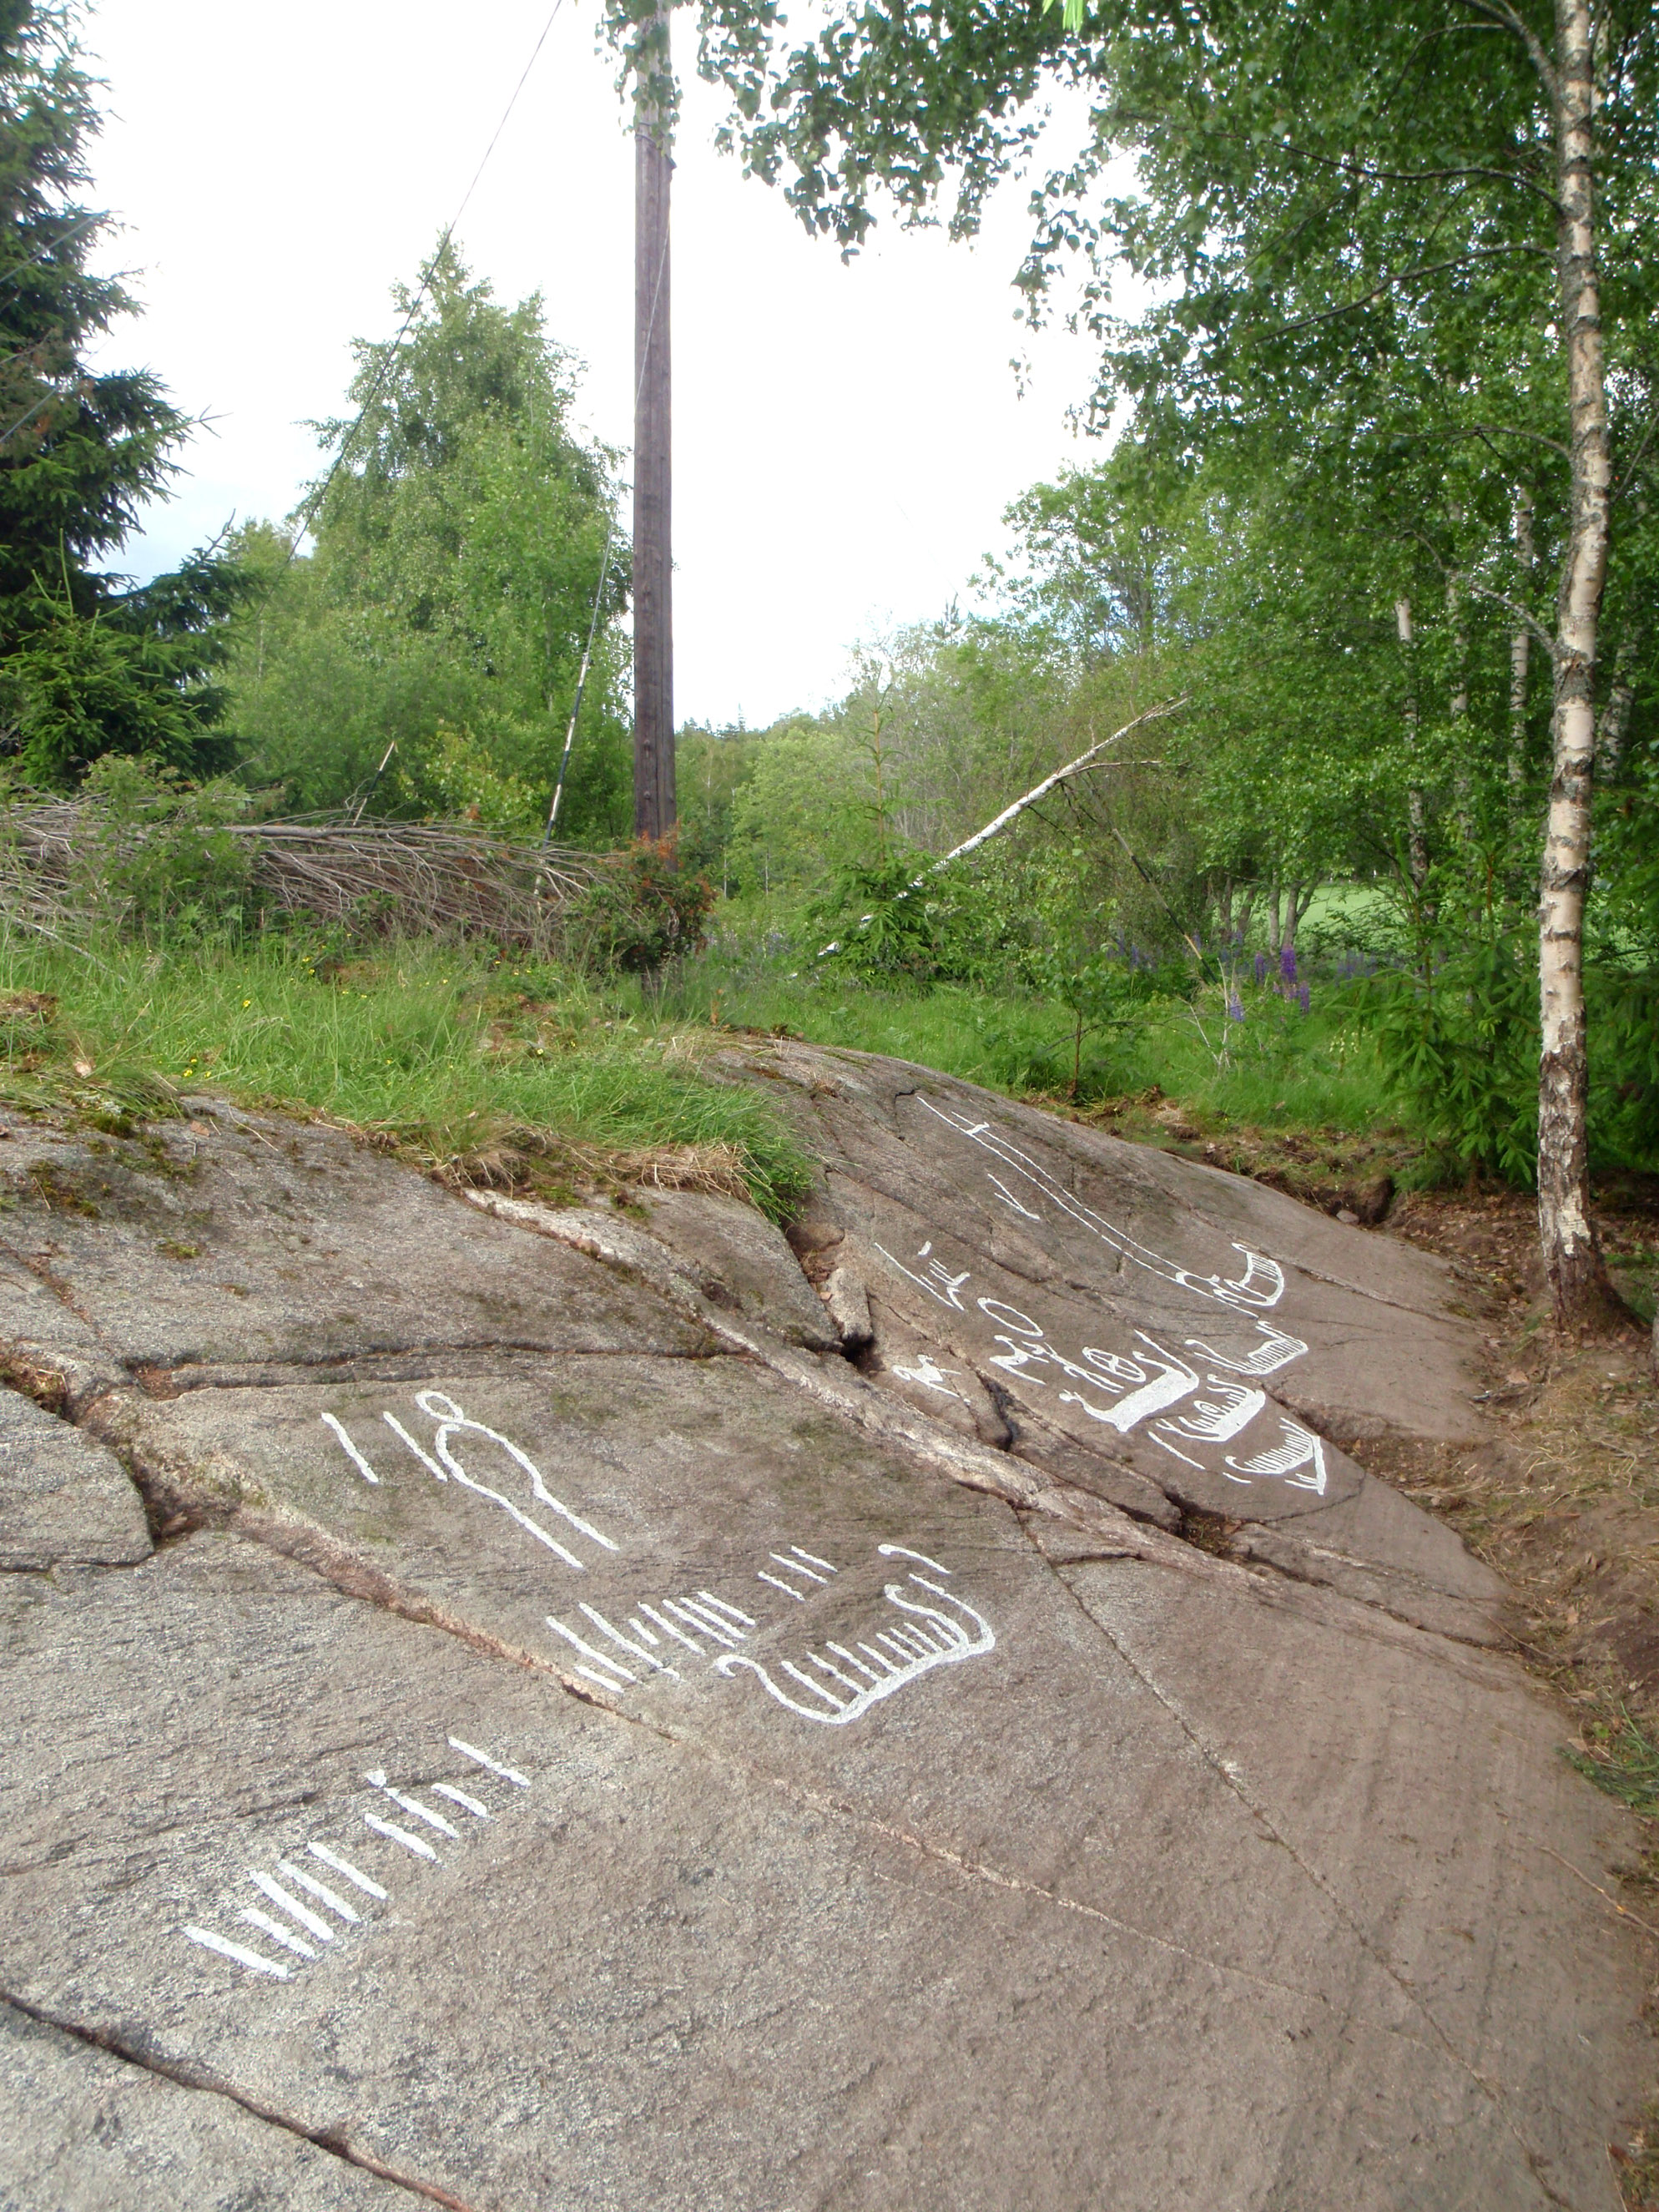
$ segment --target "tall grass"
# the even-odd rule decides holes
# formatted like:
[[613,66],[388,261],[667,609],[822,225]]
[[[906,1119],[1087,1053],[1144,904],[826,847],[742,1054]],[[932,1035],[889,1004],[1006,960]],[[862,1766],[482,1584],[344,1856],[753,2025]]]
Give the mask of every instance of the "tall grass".
[[15,936],[0,939],[0,1045],[5,1048],[4,1095],[21,1106],[65,1105],[93,1116],[141,1109],[196,1091],[330,1116],[441,1158],[460,1157],[518,1130],[617,1155],[671,1147],[725,1148],[757,1205],[781,1218],[807,1187],[809,1167],[786,1126],[753,1091],[713,1084],[698,1074],[696,1043],[668,1025],[632,1020],[578,975],[425,940],[390,945],[360,960],[331,957],[324,943],[272,932],[246,944],[106,944],[93,956]]
[[[1138,1094],[1156,1086],[1200,1115],[1267,1127],[1322,1126],[1352,1131],[1370,1130],[1393,1107],[1370,1031],[1353,1019],[1340,988],[1320,989],[1309,1012],[1269,988],[1243,989],[1242,1022],[1225,1022],[1221,993],[1211,989],[1190,1009],[1164,1000],[1129,1027],[1084,1036],[1079,1094],[1083,1100]],[[1065,1009],[1034,996],[951,985],[910,991],[853,987],[822,971],[790,975],[703,956],[659,997],[637,1000],[641,1017],[716,1018],[729,1024],[793,1030],[811,1042],[888,1054],[1009,1092],[1063,1096],[1070,1090],[1073,1061],[1073,1019]]]

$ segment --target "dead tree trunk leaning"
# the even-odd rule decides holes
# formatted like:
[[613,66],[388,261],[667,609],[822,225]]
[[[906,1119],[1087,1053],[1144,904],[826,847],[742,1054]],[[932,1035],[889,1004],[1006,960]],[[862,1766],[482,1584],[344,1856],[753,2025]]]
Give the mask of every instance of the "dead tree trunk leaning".
[[1553,659],[1553,767],[1541,869],[1540,911],[1541,1039],[1538,1154],[1539,1218],[1542,1257],[1559,1330],[1594,1326],[1621,1310],[1608,1280],[1589,1216],[1587,1136],[1587,1036],[1583,969],[1583,921],[1589,880],[1595,721],[1593,696],[1599,618],[1608,558],[1611,464],[1593,208],[1594,101],[1591,12],[1588,0],[1557,0],[1554,64],[1535,54],[1554,110],[1558,185],[1557,252],[1561,323],[1565,342],[1571,433],[1571,519],[1559,592]]
[[668,0],[660,0],[655,14],[641,26],[636,58],[635,118],[635,398],[633,569],[635,730],[634,750],[635,833],[639,837],[662,838],[676,823],[672,574],[672,438],[670,211],[672,91]]

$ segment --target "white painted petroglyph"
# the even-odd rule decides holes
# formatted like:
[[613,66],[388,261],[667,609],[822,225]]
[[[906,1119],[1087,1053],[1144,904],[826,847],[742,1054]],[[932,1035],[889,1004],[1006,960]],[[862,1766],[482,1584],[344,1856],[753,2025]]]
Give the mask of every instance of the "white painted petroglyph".
[[580,1611],[618,1648],[626,1650],[650,1668],[675,1679],[679,1679],[676,1669],[667,1662],[658,1659],[642,1642],[636,1642],[623,1634],[594,1607],[584,1602],[580,1605]]
[[[757,1625],[754,1618],[715,1596],[705,1589],[697,1592],[698,1599],[742,1627],[753,1628]],[[791,1547],[802,1559],[812,1560],[815,1565],[824,1565],[828,1564],[815,1559],[813,1555],[799,1553],[799,1547]],[[827,1572],[833,1575],[837,1570],[828,1566]]]
[[351,1439],[340,1421],[331,1413],[323,1413],[319,1418],[331,1431],[363,1478],[371,1485],[379,1486],[380,1479]]
[[768,1572],[760,1570],[756,1577],[797,1602],[803,1603],[806,1601],[801,1592]]
[[391,1786],[383,1770],[374,1770],[365,1773],[363,1778],[373,1787],[381,1791],[404,1811],[450,1838],[459,1838],[459,1832],[444,1817],[422,1804],[418,1801]]
[[877,1547],[878,1555],[885,1558],[902,1557],[914,1559],[950,1579],[952,1571],[927,1555],[922,1554],[907,1547],[884,1542]]
[[960,1370],[940,1368],[925,1351],[915,1365],[896,1364],[892,1371],[945,1397],[963,1401],[963,1394],[956,1391],[950,1386],[952,1379],[961,1379]]
[[258,1908],[241,1907],[238,1916],[242,1921],[258,1928],[275,1942],[307,1960],[316,1960],[318,1953],[299,1936]]
[[[441,1392],[428,1390],[416,1394],[416,1406],[439,1426],[429,1453],[392,1412],[384,1410],[381,1419],[415,1457],[441,1483],[453,1480],[504,1510],[527,1532],[575,1571],[586,1571],[584,1560],[501,1492],[470,1475],[451,1447],[452,1437],[471,1432],[501,1447],[528,1477],[532,1497],[579,1534],[608,1552],[618,1552],[620,1546],[552,1495],[536,1465],[519,1446],[483,1423],[467,1416],[453,1401]],[[380,1479],[335,1415],[320,1415],[360,1473],[369,1482],[379,1486]]]
[[1219,1352],[1201,1340],[1187,1340],[1188,1348],[1202,1352],[1210,1362],[1233,1373],[1264,1377],[1307,1353],[1308,1344],[1292,1337],[1258,1317],[1254,1324],[1264,1341],[1240,1360]]
[[397,1825],[373,1813],[365,1813],[362,1817],[365,1824],[369,1829],[394,1841],[413,1854],[436,1863],[441,1863],[435,1850],[422,1839]]
[[309,1841],[307,1845],[307,1852],[343,1875],[365,1893],[380,1901],[386,1901],[389,1894],[382,1886],[327,1845],[315,1841]]
[[500,1764],[477,1747],[450,1735],[447,1739],[449,1746],[473,1761],[483,1768],[520,1789],[528,1790],[531,1785],[527,1778],[513,1768]]
[[775,1701],[802,1717],[833,1727],[849,1724],[876,1704],[935,1668],[988,1653],[995,1648],[995,1633],[982,1615],[940,1584],[912,1571],[908,1581],[957,1609],[972,1627],[938,1607],[915,1602],[896,1582],[884,1586],[887,1602],[910,1618],[890,1630],[872,1632],[875,1642],[860,1640],[856,1651],[828,1638],[824,1648],[853,1671],[849,1673],[814,1650],[805,1653],[806,1665],[817,1670],[816,1676],[786,1659],[778,1669],[817,1704],[806,1705],[781,1684],[762,1662],[742,1654],[726,1654],[714,1662],[714,1670],[727,1676],[740,1667],[753,1672]]
[[287,1966],[267,1959],[247,1948],[192,1924],[185,1924],[181,1931],[191,1942],[246,1968],[281,1979],[289,1979],[290,1971]]
[[[953,1277],[939,1260],[930,1260],[927,1275],[917,1275],[878,1243],[874,1247],[896,1269],[936,1302],[962,1312],[960,1292],[969,1279],[970,1270]],[[921,1248],[915,1257],[928,1260],[933,1249],[931,1239]]]
[[745,1632],[740,1627],[729,1626],[720,1620],[710,1608],[696,1599],[689,1598],[681,1601],[664,1600],[665,1607],[689,1627],[696,1630],[728,1649],[733,1649],[745,1638]]
[[[324,1954],[313,1945],[332,1946],[355,1931],[368,1932],[364,1911],[289,1856],[276,1860],[278,1880],[256,1868],[246,1869],[246,1877],[286,1921],[252,1905],[238,1909],[238,1918],[303,1962],[315,1962]],[[295,1969],[195,1923],[177,1930],[193,1943],[250,1971],[287,1980]],[[350,1859],[322,1840],[308,1839],[303,1847],[309,1856],[377,1904],[389,1902],[388,1889]],[[410,1794],[391,1786],[383,1768],[368,1771],[362,1779],[403,1809],[457,1843],[465,1841],[464,1832]],[[362,1816],[369,1830],[434,1867],[445,1863],[422,1838],[371,1812]],[[448,1745],[482,1769],[518,1790],[531,1787],[527,1778],[477,1747],[451,1735]],[[496,1817],[482,1800],[452,1784],[438,1780],[428,1786],[478,1822],[490,1822]],[[335,1916],[343,1926],[336,1929],[295,1891]]]
[[334,1932],[321,1917],[302,1904],[268,1875],[250,1869],[247,1877],[266,1897],[300,1926],[323,1942],[332,1942]]
[[1182,1267],[1140,1243],[1065,1189],[1035,1160],[987,1121],[969,1122],[964,1116],[937,1107],[923,1093],[916,1092],[915,1102],[958,1134],[976,1144],[1009,1168],[1017,1182],[1043,1197],[1065,1215],[1097,1237],[1126,1261],[1176,1285],[1243,1312],[1275,1305],[1283,1295],[1285,1278],[1279,1263],[1235,1243],[1233,1247],[1246,1261],[1243,1276],[1225,1279],[1218,1273],[1206,1277]]
[[390,1411],[383,1411],[382,1419],[409,1449],[438,1481],[443,1482],[448,1480],[446,1472]]
[[1322,1439],[1301,1424],[1282,1415],[1279,1423],[1285,1440],[1282,1446],[1245,1461],[1228,1458],[1224,1464],[1231,1480],[1244,1482],[1260,1475],[1285,1480],[1290,1486],[1305,1489],[1322,1497],[1326,1487],[1327,1470]]
[[457,1804],[478,1820],[489,1820],[494,1817],[480,1802],[456,1786],[445,1782],[438,1782],[429,1785],[434,1792]]
[[1012,1211],[1031,1221],[1041,1223],[1044,1218],[1042,1214],[1025,1206],[1008,1188],[1000,1178],[988,1170],[987,1176],[1000,1199]]
[[[1267,1393],[1228,1377],[1262,1378],[1304,1354],[1309,1347],[1256,1314],[1250,1317],[1261,1341],[1243,1357],[1235,1357],[1200,1340],[1187,1340],[1182,1352],[1167,1349],[1144,1330],[1135,1329],[1133,1355],[1085,1346],[1075,1359],[1048,1340],[1043,1324],[1006,1301],[989,1296],[975,1298],[974,1306],[992,1326],[998,1351],[987,1354],[988,1364],[1038,1389],[1061,1377],[1078,1387],[1058,1389],[1055,1401],[1127,1437],[1146,1422],[1146,1439],[1198,1472],[1217,1472],[1191,1449],[1230,1443],[1270,1409]],[[1219,1471],[1236,1482],[1275,1478],[1323,1495],[1327,1474],[1322,1452],[1303,1442],[1307,1431],[1285,1427],[1284,1443],[1249,1460],[1227,1457]],[[890,1262],[941,1303],[969,1317],[962,1295],[972,1272],[949,1275],[936,1261],[930,1263],[950,1288],[947,1297],[878,1246]],[[1240,1293],[1256,1281],[1284,1282],[1276,1264],[1248,1253],[1245,1276],[1224,1289]],[[925,1354],[920,1364],[895,1367],[895,1372],[935,1388],[958,1370],[942,1369]],[[1202,1364],[1185,1356],[1202,1353]]]
[[667,1634],[692,1651],[701,1656],[702,1647],[650,1605],[641,1602],[639,1609]]
[[[763,1625],[706,1588],[690,1596],[637,1603],[636,1609],[726,1679],[740,1666],[757,1674],[775,1700],[803,1717],[843,1726],[926,1672],[994,1649],[995,1635],[982,1616],[939,1583],[913,1571],[908,1581],[955,1612],[919,1601],[899,1583],[886,1584],[882,1594],[893,1612],[854,1649],[830,1638],[802,1655],[802,1662],[753,1658],[738,1648]],[[763,1570],[757,1577],[798,1604],[825,1590],[843,1570],[820,1556],[792,1543],[787,1552],[772,1551],[768,1558],[807,1582],[805,1593]],[[550,1617],[550,1625],[605,1668],[607,1674],[587,1673],[587,1679],[620,1697],[639,1682],[622,1664],[584,1644],[574,1630]],[[908,1559],[949,1580],[951,1571],[930,1556],[899,1544],[877,1546],[880,1558]],[[678,1669],[663,1669],[678,1681],[686,1679]]]
[[361,1924],[361,1917],[355,1908],[331,1888],[286,1859],[278,1863],[278,1871],[289,1880],[325,1905],[343,1921],[352,1924]]

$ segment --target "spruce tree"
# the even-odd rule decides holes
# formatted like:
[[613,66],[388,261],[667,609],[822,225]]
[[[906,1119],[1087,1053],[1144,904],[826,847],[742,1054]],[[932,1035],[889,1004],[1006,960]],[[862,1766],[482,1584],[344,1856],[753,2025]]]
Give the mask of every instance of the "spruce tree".
[[94,274],[88,264],[108,217],[84,205],[88,143],[98,126],[93,85],[74,44],[71,7],[58,0],[0,0],[0,750],[24,783],[67,788],[103,753],[137,754],[193,774],[226,765],[233,746],[219,728],[224,697],[212,679],[225,619],[246,588],[242,573],[211,546],[140,590],[102,566],[136,526],[143,504],[165,489],[188,425],[149,372],[95,373],[84,361],[88,344],[133,305],[117,280]]

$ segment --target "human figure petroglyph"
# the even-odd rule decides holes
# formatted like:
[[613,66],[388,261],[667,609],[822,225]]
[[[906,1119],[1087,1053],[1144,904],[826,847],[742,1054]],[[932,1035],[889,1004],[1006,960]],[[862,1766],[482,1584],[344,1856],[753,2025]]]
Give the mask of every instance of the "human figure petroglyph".
[[[500,1508],[574,1571],[586,1571],[584,1561],[511,1499],[470,1475],[451,1446],[453,1437],[472,1433],[500,1447],[528,1478],[532,1497],[577,1532],[606,1551],[616,1553],[620,1546],[551,1494],[534,1462],[510,1438],[469,1416],[447,1395],[429,1389],[416,1394],[415,1406],[438,1426],[430,1452],[425,1449],[391,1411],[383,1411],[382,1420],[438,1482],[453,1480]],[[382,1480],[336,1416],[325,1412],[320,1415],[365,1481],[378,1486]]]

